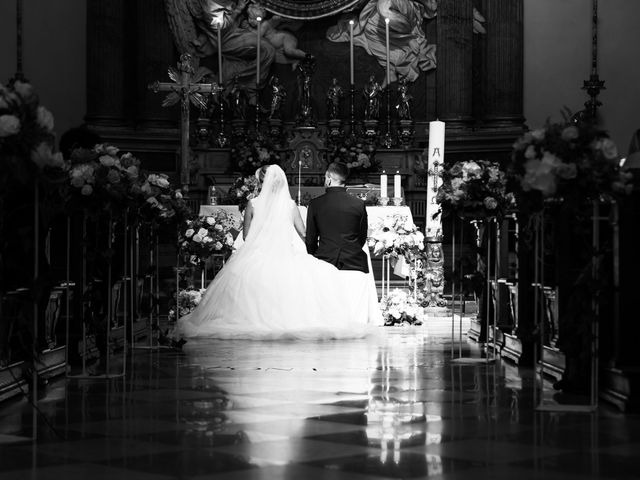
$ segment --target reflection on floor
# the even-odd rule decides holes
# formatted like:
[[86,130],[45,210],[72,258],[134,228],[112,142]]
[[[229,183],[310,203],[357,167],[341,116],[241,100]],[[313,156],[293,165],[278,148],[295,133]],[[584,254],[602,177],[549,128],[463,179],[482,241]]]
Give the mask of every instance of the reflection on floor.
[[[59,381],[48,387],[47,395],[37,403],[43,414],[32,422],[32,409],[25,400],[0,404],[0,479],[8,479],[206,479],[402,479],[424,478],[531,479],[640,478],[640,417],[620,414],[602,405],[597,414],[534,412],[532,395],[534,375],[504,363],[452,364],[449,339],[428,337],[420,330],[387,329],[376,339],[318,342],[191,341],[180,354],[166,351],[136,351],[126,379],[108,381]],[[477,346],[465,345],[464,356],[480,357]],[[37,441],[27,440],[36,428]]]

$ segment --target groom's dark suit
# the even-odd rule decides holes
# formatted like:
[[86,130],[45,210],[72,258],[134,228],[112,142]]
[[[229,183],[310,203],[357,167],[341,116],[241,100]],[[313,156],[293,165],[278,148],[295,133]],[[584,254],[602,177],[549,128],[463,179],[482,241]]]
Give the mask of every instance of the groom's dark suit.
[[329,262],[341,270],[353,270],[368,273],[368,264],[366,255],[362,248],[366,242],[368,223],[365,205],[363,201],[348,194],[344,187],[328,187],[325,194],[312,200],[308,208],[306,227],[306,243],[307,251],[319,259]]

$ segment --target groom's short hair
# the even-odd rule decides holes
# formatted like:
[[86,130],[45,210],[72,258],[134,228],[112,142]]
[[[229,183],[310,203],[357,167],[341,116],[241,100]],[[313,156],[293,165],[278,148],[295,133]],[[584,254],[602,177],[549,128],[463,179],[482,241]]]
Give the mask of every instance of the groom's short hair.
[[333,178],[340,181],[340,183],[345,184],[349,174],[349,169],[344,163],[338,162],[333,162],[327,166],[327,174]]

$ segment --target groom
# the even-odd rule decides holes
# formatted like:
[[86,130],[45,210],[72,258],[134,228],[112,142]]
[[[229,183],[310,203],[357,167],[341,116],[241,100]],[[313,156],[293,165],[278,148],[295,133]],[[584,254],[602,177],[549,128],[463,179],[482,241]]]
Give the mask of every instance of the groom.
[[309,205],[307,213],[306,230],[306,246],[308,253],[335,266],[341,270],[351,270],[365,273],[369,273],[367,257],[363,249],[367,239],[368,220],[365,205],[363,201],[347,193],[345,186],[349,171],[347,166],[341,163],[333,162],[328,166],[325,176],[326,193],[312,200]]

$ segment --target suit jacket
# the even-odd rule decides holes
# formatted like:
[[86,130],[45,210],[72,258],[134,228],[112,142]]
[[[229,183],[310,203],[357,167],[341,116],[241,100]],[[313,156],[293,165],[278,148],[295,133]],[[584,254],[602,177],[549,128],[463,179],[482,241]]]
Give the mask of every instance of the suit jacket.
[[328,262],[343,270],[353,270],[368,273],[368,264],[366,255],[362,248],[365,244],[367,239],[368,220],[365,205],[363,201],[348,194],[344,187],[328,187],[325,194],[314,199],[310,202],[307,213],[306,232],[306,250],[317,258]]

